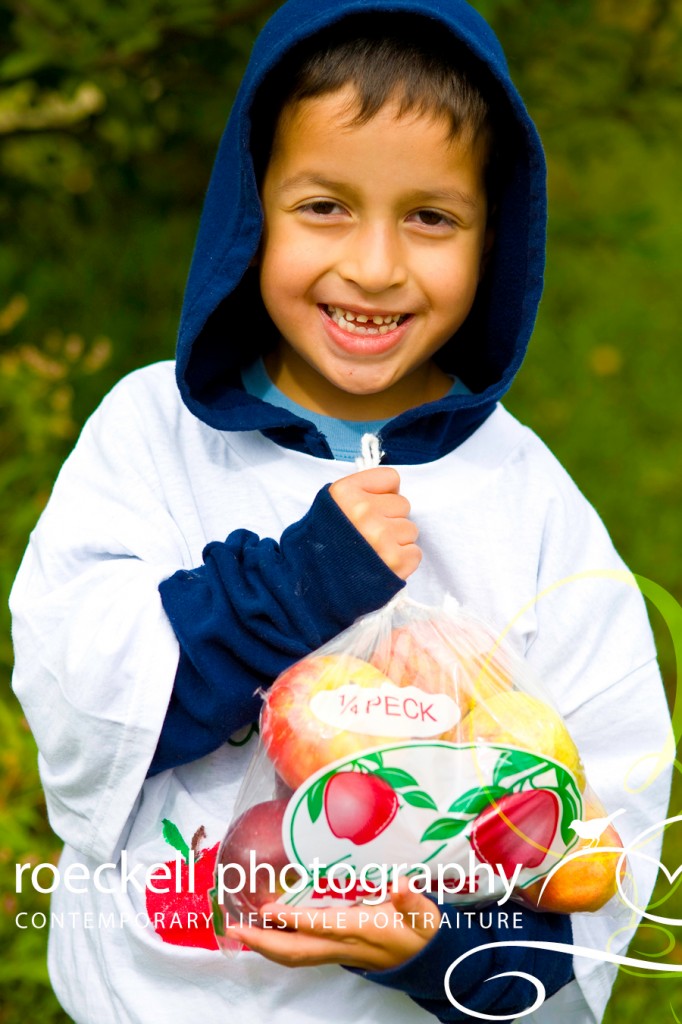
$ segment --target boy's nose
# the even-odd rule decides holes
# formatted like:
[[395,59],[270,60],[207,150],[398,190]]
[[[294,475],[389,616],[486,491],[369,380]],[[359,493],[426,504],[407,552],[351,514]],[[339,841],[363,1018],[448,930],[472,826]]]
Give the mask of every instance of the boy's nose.
[[347,244],[338,264],[338,271],[344,279],[353,283],[362,290],[368,293],[378,293],[405,283],[407,275],[403,251],[399,240],[390,229],[383,225],[373,225],[356,232],[347,240]]

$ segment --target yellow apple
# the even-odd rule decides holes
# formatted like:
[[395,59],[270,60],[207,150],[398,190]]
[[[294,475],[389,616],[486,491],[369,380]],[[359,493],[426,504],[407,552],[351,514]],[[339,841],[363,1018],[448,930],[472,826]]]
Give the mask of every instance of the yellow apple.
[[563,765],[573,774],[580,789],[585,789],[585,774],[578,750],[559,714],[543,701],[522,691],[509,690],[486,698],[476,705],[457,727],[443,738],[456,742],[484,742],[518,747],[526,749],[539,756],[551,758]]
[[[617,890],[617,873],[622,841],[614,826],[610,823],[601,833],[592,852],[561,862],[543,889],[544,878],[517,892],[526,904],[534,909],[561,913],[590,912],[597,911],[613,897]],[[593,802],[586,802],[584,821],[591,821],[606,816],[603,808]],[[594,844],[593,840],[584,838],[570,851],[569,858],[577,851],[588,849]],[[616,852],[601,851],[598,847],[619,848]],[[624,859],[621,869],[621,879],[625,876],[626,868]]]

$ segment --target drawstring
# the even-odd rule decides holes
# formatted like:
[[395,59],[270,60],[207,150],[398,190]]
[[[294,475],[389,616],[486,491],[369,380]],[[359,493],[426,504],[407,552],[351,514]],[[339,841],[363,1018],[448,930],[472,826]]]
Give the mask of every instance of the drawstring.
[[381,448],[379,437],[371,433],[367,433],[362,436],[361,443],[361,456],[355,459],[355,465],[358,471],[374,468],[379,466],[384,453]]

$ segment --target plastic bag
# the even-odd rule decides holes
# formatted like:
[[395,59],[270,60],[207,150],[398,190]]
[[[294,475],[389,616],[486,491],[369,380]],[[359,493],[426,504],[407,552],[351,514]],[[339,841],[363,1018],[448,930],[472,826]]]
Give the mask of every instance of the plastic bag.
[[562,719],[526,664],[484,624],[448,598],[443,609],[424,607],[400,595],[282,673],[265,695],[260,724],[260,745],[242,785],[233,820],[218,851],[214,900],[217,939],[227,948],[230,922],[260,923],[258,911],[265,902],[325,906],[340,901],[376,904],[385,901],[395,878],[408,874],[412,889],[433,894],[440,901],[467,905],[515,900],[532,907],[562,912],[596,911],[613,897],[625,868],[619,837],[586,779],[580,754]]

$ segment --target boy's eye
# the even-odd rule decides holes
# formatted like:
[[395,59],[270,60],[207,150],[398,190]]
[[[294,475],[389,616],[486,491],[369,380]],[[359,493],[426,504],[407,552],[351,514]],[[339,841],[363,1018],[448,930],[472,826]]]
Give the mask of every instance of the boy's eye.
[[319,199],[303,204],[299,209],[304,212],[309,212],[317,216],[323,217],[332,215],[342,213],[343,209],[340,204],[331,200],[327,200]]
[[417,210],[412,216],[416,219],[418,223],[426,227],[454,227],[454,220],[440,211],[428,209]]

